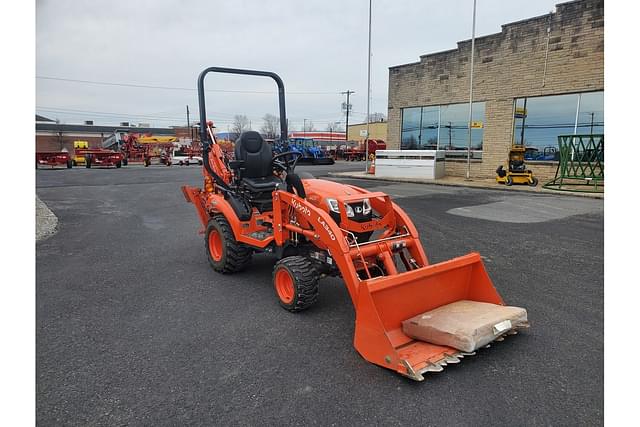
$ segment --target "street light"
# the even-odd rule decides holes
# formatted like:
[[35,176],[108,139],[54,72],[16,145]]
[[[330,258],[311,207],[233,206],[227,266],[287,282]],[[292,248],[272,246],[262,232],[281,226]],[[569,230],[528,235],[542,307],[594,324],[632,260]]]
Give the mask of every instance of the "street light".
[[370,113],[370,106],[371,84],[371,27],[372,5],[372,0],[369,0],[369,15],[368,38],[368,63],[367,67],[368,71],[367,84],[367,119],[365,147],[365,173],[369,172],[368,171],[368,158],[369,156],[368,149]]
[[473,81],[474,63],[475,41],[476,8],[476,0],[474,0],[473,6],[472,35],[471,43],[470,66],[470,84],[469,107],[468,130],[467,164],[466,180],[470,180],[470,162],[471,152],[472,130],[472,116],[473,88]]

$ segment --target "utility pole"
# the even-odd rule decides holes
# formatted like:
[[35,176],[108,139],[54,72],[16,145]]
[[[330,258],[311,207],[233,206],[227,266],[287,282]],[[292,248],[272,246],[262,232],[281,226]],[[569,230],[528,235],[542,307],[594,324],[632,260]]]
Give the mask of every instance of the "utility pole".
[[191,139],[193,145],[193,136],[191,130],[190,124],[189,107],[190,106],[186,105],[187,124],[187,126],[188,130],[189,129]]
[[365,173],[368,173],[368,164],[369,160],[368,158],[369,154],[368,152],[369,140],[370,106],[371,84],[371,34],[372,0],[369,0],[369,14],[368,37],[368,63],[367,70],[368,68],[367,87],[367,118],[365,148]]
[[341,94],[346,95],[346,124],[345,141],[348,140],[348,132],[349,116],[350,106],[349,101],[350,95],[355,93],[355,91],[346,90],[348,91],[341,92]]

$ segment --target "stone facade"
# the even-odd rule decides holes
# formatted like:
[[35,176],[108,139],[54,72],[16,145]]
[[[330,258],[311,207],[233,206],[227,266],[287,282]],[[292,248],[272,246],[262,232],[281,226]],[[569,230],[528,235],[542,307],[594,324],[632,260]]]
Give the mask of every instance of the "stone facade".
[[[512,140],[512,131],[514,123],[514,105],[517,98],[604,90],[604,0],[578,0],[557,5],[554,13],[503,25],[500,33],[476,38],[474,64],[474,102],[485,101],[485,112],[482,160],[472,160],[471,176],[477,178],[493,178],[497,166],[505,162]],[[389,71],[389,93],[387,146],[391,149],[399,149],[401,134],[401,109],[409,107],[468,103],[471,40],[458,42],[457,49],[421,56],[419,62],[391,67]],[[527,162],[541,182],[553,177],[558,162]],[[466,160],[447,160],[447,175],[462,176],[466,175]]]
[[[387,135],[387,124],[386,120],[381,122],[370,122],[369,127],[370,139],[380,139],[386,141]],[[359,141],[365,139],[360,135],[360,131],[366,131],[367,127],[367,123],[361,123],[349,125],[348,134],[348,140],[353,141]]]

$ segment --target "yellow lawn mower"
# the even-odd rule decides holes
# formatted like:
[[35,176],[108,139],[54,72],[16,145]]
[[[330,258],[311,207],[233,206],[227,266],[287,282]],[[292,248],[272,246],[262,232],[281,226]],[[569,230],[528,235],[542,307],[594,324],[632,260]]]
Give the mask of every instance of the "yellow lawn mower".
[[524,159],[525,147],[521,145],[513,145],[509,152],[508,163],[508,167],[507,171],[502,164],[496,170],[496,182],[510,186],[513,184],[526,184],[533,187],[537,186],[538,180],[533,174],[531,170],[526,169],[526,165]]

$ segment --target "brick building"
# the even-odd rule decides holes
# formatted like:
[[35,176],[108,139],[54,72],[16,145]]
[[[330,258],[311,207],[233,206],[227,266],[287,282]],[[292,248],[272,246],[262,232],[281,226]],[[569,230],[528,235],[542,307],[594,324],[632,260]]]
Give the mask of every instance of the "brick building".
[[[503,25],[501,32],[475,39],[471,176],[477,178],[493,177],[497,166],[504,163],[512,142],[524,143],[527,148],[527,163],[542,182],[551,178],[557,168],[557,134],[604,134],[604,0],[578,0],[556,5],[555,11],[549,14]],[[459,41],[456,49],[421,56],[419,62],[390,67],[387,146],[391,149],[446,149],[446,175],[465,176],[468,138],[469,80],[471,40]]]
[[[387,137],[387,121],[369,122],[369,129],[370,139],[378,139],[386,141]],[[365,132],[366,136],[367,123],[350,124],[348,130],[348,140],[353,141],[359,141],[365,138],[361,136],[361,132]]]

